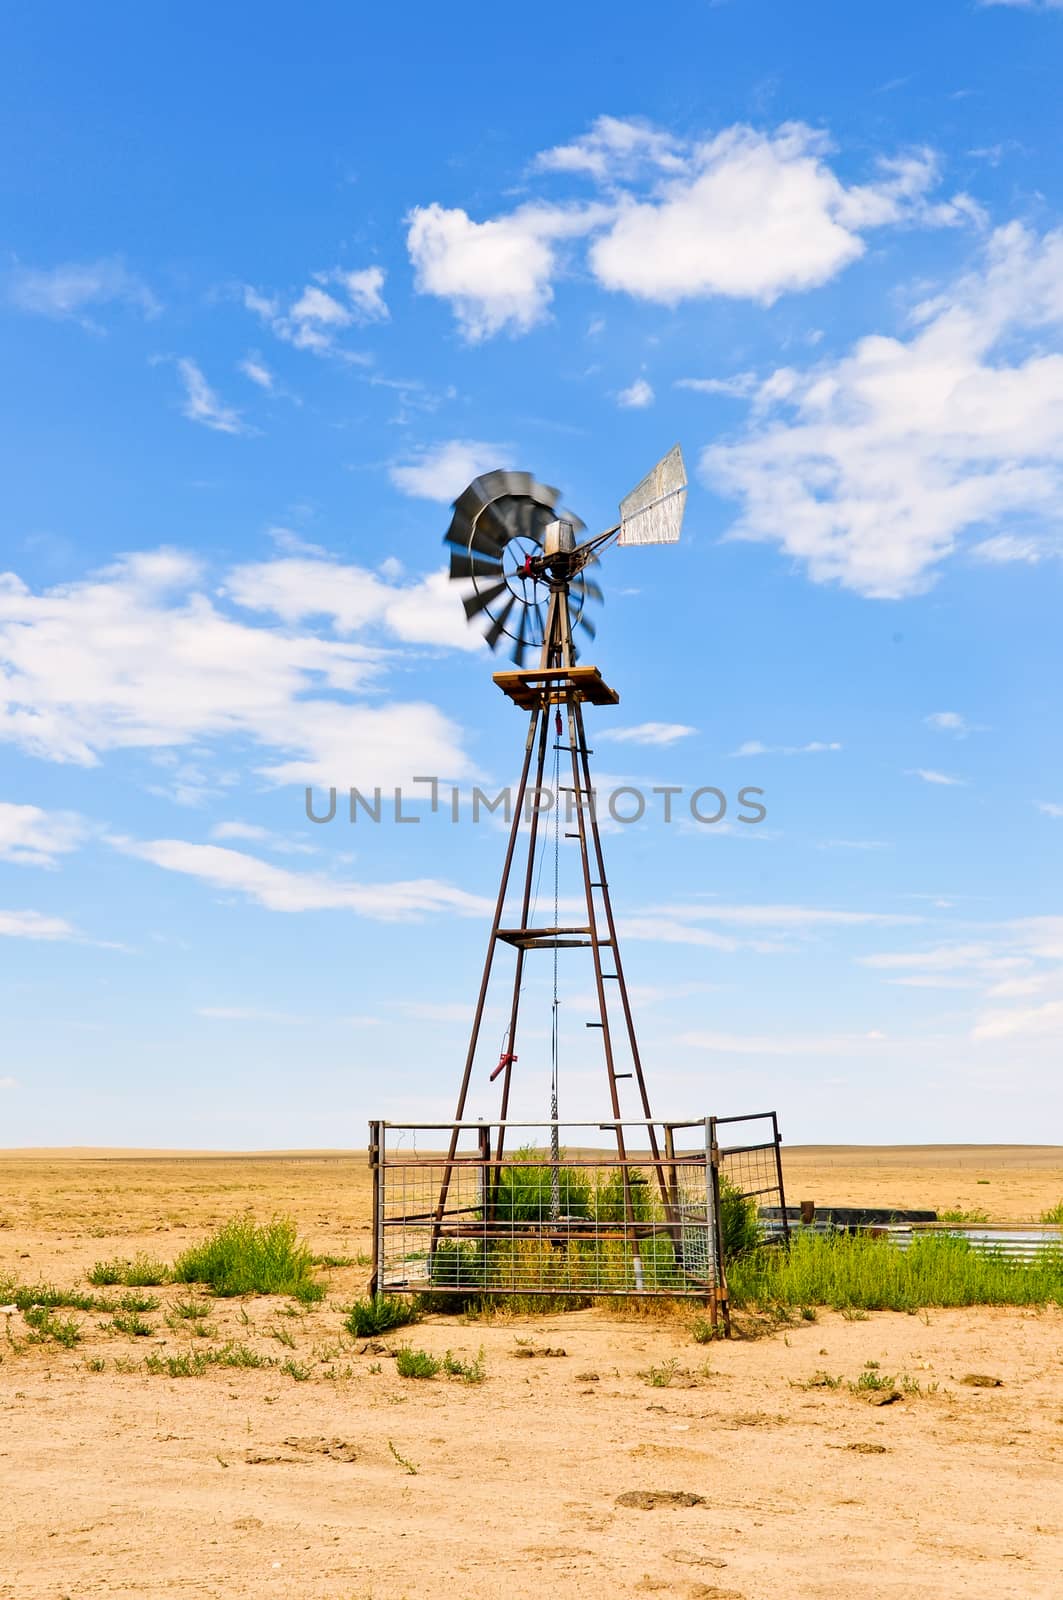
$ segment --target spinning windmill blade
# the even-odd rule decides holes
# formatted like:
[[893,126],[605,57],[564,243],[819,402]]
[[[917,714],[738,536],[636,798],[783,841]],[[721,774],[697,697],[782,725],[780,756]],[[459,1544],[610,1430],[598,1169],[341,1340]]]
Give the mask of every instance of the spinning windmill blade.
[[602,588],[585,574],[607,544],[640,545],[675,542],[679,537],[688,487],[681,449],[677,444],[620,503],[620,523],[581,544],[575,542],[585,525],[569,513],[557,510],[559,490],[540,484],[530,473],[499,469],[479,476],[456,500],[445,542],[450,550],[450,578],[472,584],[473,590],[462,602],[469,622],[481,617],[488,645],[495,650],[504,636],[513,642],[512,659],[521,667],[530,653],[542,650],[551,591],[564,591],[569,622],[594,638],[596,629],[587,612],[588,604],[603,602]]
[[[537,564],[544,553],[546,529],[558,520],[558,489],[541,484],[530,473],[498,469],[480,476],[454,502],[453,517],[444,541],[450,551],[450,578],[474,586],[462,602],[469,622],[481,619],[488,645],[495,650],[504,637],[512,642],[511,657],[519,667],[543,647],[550,585],[547,573]],[[593,638],[593,628],[583,614],[587,599],[602,600],[600,587],[578,574],[570,586],[573,622],[579,621]],[[564,519],[579,533],[585,524],[567,512]]]

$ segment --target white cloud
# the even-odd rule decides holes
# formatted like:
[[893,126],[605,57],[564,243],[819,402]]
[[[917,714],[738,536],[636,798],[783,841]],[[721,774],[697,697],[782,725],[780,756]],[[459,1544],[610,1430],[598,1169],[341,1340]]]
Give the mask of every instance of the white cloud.
[[[275,782],[393,786],[422,771],[458,778],[471,772],[459,728],[428,702],[386,702],[378,691],[388,655],[377,645],[337,635],[363,628],[415,641],[443,642],[443,581],[436,577],[394,586],[339,563],[278,561],[247,565],[229,574],[229,589],[239,605],[297,619],[316,613],[334,620],[336,633],[327,637],[289,625],[258,625],[222,609],[205,593],[199,564],[185,554],[163,550],[129,556],[90,578],[35,594],[13,574],[0,575],[0,737],[43,759],[92,766],[114,749],[166,750],[229,738],[248,742],[262,763],[258,769]],[[461,608],[451,603],[446,615],[457,614],[455,644],[467,645]],[[371,705],[356,698],[369,687],[376,692]],[[285,586],[304,583],[285,600]]]
[[1063,487],[1063,351],[1049,343],[1063,325],[1063,230],[1038,238],[1019,224],[1009,224],[990,236],[979,268],[916,309],[909,339],[875,335],[860,339],[849,354],[802,371],[780,369],[759,393],[770,397],[739,440],[707,448],[700,464],[706,482],[744,505],[730,537],[777,543],[819,582],[834,582],[868,596],[891,599],[924,591],[964,537],[971,539],[1004,520],[1013,526],[975,547],[984,559],[1029,560],[1031,541],[1043,555],[1060,551],[1058,507]]
[[472,480],[485,471],[511,466],[512,453],[507,446],[477,440],[451,439],[423,448],[407,461],[393,463],[388,470],[390,480],[402,494],[443,503],[452,502]]
[[965,786],[965,780],[953,775],[947,774],[934,769],[917,768],[910,770],[908,775],[918,776],[923,782],[931,785],[944,786]]
[[336,269],[312,274],[312,279],[285,308],[280,297],[265,295],[247,285],[243,291],[244,305],[268,326],[276,336],[298,348],[321,354],[336,354],[359,363],[367,359],[356,352],[347,351],[337,344],[338,337],[354,326],[388,319],[389,311],[383,296],[385,273],[379,266],[355,271]]
[[[958,969],[973,969],[981,971],[999,971],[1001,959],[996,946],[984,942],[938,946],[928,950],[880,953],[859,958],[862,965],[879,969],[918,967],[924,970],[947,971]],[[1005,958],[1005,964],[1009,966],[1013,964],[1010,958]]]
[[225,405],[209,384],[197,363],[189,358],[181,358],[176,361],[177,370],[185,390],[185,399],[181,409],[184,416],[213,430],[229,434],[245,434],[252,431],[235,408]]
[[35,806],[0,802],[0,859],[16,864],[55,867],[58,856],[77,850],[88,830],[83,819],[72,812],[49,812]]
[[971,1037],[975,1040],[994,1040],[1019,1036],[1049,1036],[1057,1040],[1063,1027],[1063,1000],[1052,1000],[1033,1007],[1015,1007],[988,1011],[982,1014],[972,1030]]
[[1052,802],[1038,802],[1037,807],[1042,813],[1056,819],[1063,818],[1063,804]]
[[18,1087],[18,1080],[8,1074],[0,1078],[0,1090],[10,1090]]
[[680,904],[650,909],[649,915],[663,915],[681,921],[719,921],[739,926],[768,927],[779,929],[808,929],[818,927],[895,926],[919,923],[923,918],[907,914],[866,911],[851,911],[786,903],[757,905],[721,904],[709,901],[692,904]]
[[1017,9],[1040,10],[1063,10],[1063,0],[979,0],[979,4],[984,7],[1001,6]]
[[983,539],[971,547],[971,554],[979,561],[995,565],[1021,562],[1030,565],[1036,565],[1048,556],[1059,552],[1043,539],[1003,534]]
[[970,214],[964,202],[929,208],[925,196],[937,181],[937,163],[928,150],[881,163],[878,177],[867,185],[846,187],[824,159],[831,149],[827,136],[801,123],[789,123],[769,135],[739,124],[692,148],[683,174],[667,180],[650,200],[623,199],[611,227],[590,246],[590,266],[604,287],[672,306],[690,298],[720,295],[772,303],[784,292],[814,288],[829,281],[864,252],[863,230],[915,219],[939,224],[963,221]]
[[664,915],[645,914],[633,916],[622,916],[619,920],[619,933],[621,938],[627,940],[669,944],[674,943],[715,949],[729,952],[738,949],[737,941],[724,935]]
[[648,722],[627,728],[603,730],[596,733],[596,739],[653,746],[667,746],[698,731],[692,726],[676,723]]
[[962,713],[951,711],[929,713],[924,719],[925,725],[934,730],[953,734],[961,738],[974,731],[981,731],[977,725],[971,723]]
[[378,921],[409,921],[440,913],[483,917],[493,908],[490,901],[439,880],[427,879],[371,884],[337,880],[318,873],[300,873],[268,863],[246,853],[214,845],[201,845],[175,839],[144,841],[116,837],[110,842],[124,853],[173,872],[196,878],[217,889],[241,894],[266,909],[290,913],[324,910],[345,910]]
[[601,201],[565,206],[533,200],[508,213],[477,222],[465,210],[432,203],[409,212],[407,242],[418,290],[450,301],[464,337],[472,343],[502,332],[525,333],[548,316],[555,280],[565,265],[558,249],[563,240],[593,236],[586,255],[591,272],[605,288],[671,306],[690,298],[721,294],[771,304],[781,293],[823,285],[864,252],[864,231],[889,224],[951,225],[979,219],[977,208],[965,195],[934,205],[926,197],[938,181],[937,158],[924,149],[881,160],[871,182],[847,186],[829,165],[830,142],[824,134],[799,123],[787,123],[770,134],[736,124],[701,142],[683,141],[640,120],[603,116],[582,139],[544,151],[533,164],[540,173],[587,176],[601,188]]
[[407,245],[419,292],[449,300],[464,338],[473,344],[502,331],[523,334],[546,317],[553,296],[552,281],[557,269],[556,245],[560,240],[586,232],[600,214],[596,208],[569,209],[532,204],[501,217],[478,224],[462,209],[447,209],[436,203],[412,209],[408,216]]
[[633,381],[631,385],[619,392],[617,399],[619,407],[627,409],[644,409],[653,404],[655,397],[654,390],[647,380],[641,377]]
[[729,758],[739,758],[763,755],[776,755],[791,756],[804,754],[837,752],[844,748],[840,742],[811,741],[801,746],[770,746],[758,740],[750,740],[743,743],[735,750],[729,753]]
[[252,382],[267,393],[273,393],[275,389],[275,380],[272,373],[258,355],[249,355],[238,364],[239,370]]
[[365,321],[387,320],[390,314],[382,293],[386,275],[382,268],[375,266],[357,271],[346,271],[338,270],[332,274],[332,281],[341,285],[345,290],[356,315]]
[[210,839],[220,841],[235,840],[260,844],[269,849],[281,854],[313,855],[318,853],[316,845],[303,840],[296,840],[259,825],[236,820],[230,820],[211,825]]
[[348,636],[372,625],[383,626],[403,642],[438,645],[472,651],[481,649],[480,637],[468,626],[445,569],[411,581],[403,580],[401,569],[376,572],[323,559],[289,557],[234,567],[226,577],[225,592],[239,605],[252,610],[270,612],[290,624],[327,617],[338,634]]
[[11,272],[7,281],[8,299],[21,311],[58,320],[76,320],[89,329],[96,327],[87,314],[91,309],[111,304],[122,304],[137,310],[147,317],[156,316],[161,309],[153,294],[141,280],[127,269],[120,258],[105,258],[89,263],[68,263],[49,269],[18,267]]
[[56,941],[78,938],[77,932],[65,919],[29,910],[14,911],[0,909],[0,937],[4,936],[46,941]]
[[532,165],[542,171],[585,174],[599,181],[631,176],[644,166],[666,171],[682,170],[684,163],[680,141],[666,132],[638,119],[624,119],[603,115],[598,117],[587,134],[577,141],[555,147],[539,154]]
[[697,393],[725,395],[734,398],[749,398],[760,388],[760,381],[754,372],[743,372],[728,378],[682,378],[675,380],[674,387]]

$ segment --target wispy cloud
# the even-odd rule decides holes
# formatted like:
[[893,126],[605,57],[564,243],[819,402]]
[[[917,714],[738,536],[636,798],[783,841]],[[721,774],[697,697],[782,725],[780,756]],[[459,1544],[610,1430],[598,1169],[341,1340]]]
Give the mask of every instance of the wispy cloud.
[[291,871],[238,850],[175,839],[140,841],[116,835],[109,840],[115,849],[169,871],[196,878],[217,890],[242,895],[267,910],[289,913],[331,910],[347,911],[379,921],[410,921],[441,913],[482,917],[490,911],[492,902],[439,880],[430,879],[377,883],[362,883],[340,880],[318,873]]
[[57,865],[59,857],[78,849],[89,829],[84,819],[72,812],[48,812],[36,806],[0,802],[0,859],[17,864],[51,868]]
[[918,768],[907,770],[907,775],[916,776],[927,784],[941,786],[965,786],[966,780],[954,775],[948,774],[935,769]]
[[808,1056],[815,1057],[863,1054],[880,1051],[887,1042],[887,1036],[879,1030],[836,1034],[821,1034],[805,1035],[789,1031],[776,1034],[747,1034],[698,1030],[680,1034],[676,1041],[680,1046],[728,1055],[785,1056]]
[[155,317],[162,308],[145,283],[127,268],[119,256],[86,263],[67,263],[50,268],[15,267],[7,277],[8,300],[21,311],[58,320],[73,320],[96,332],[99,326],[87,313],[111,305],[120,305],[137,311],[145,317]]
[[595,736],[597,740],[653,746],[666,746],[697,733],[697,728],[686,724],[656,722],[648,722],[625,728],[600,730]]
[[243,419],[239,411],[223,403],[195,361],[190,358],[179,358],[175,364],[185,392],[182,413],[185,417],[210,429],[232,435],[247,434],[254,431]]
[[173,752],[195,745],[198,767],[218,741],[235,738],[250,743],[269,782],[401,785],[419,770],[456,778],[472,774],[460,728],[427,701],[386,700],[379,691],[396,640],[476,649],[442,571],[414,580],[389,581],[381,574],[333,561],[287,557],[240,566],[210,580],[197,560],[179,551],[161,550],[124,557],[99,573],[36,593],[13,574],[0,575],[0,739],[43,759],[92,767],[114,749]]
[[249,1006],[205,1006],[197,1008],[197,1015],[209,1020],[233,1022],[265,1023],[271,1025],[309,1027],[318,1026],[327,1021],[356,1026],[376,1026],[380,1022],[376,1017],[355,1015],[336,1018],[323,1018],[319,1015],[299,1014]]
[[768,745],[758,740],[751,740],[745,742],[735,750],[728,753],[730,758],[750,757],[764,755],[778,755],[789,756],[835,752],[840,751],[843,747],[841,743],[836,741],[812,741],[801,746]]
[[383,296],[385,273],[382,268],[374,266],[356,271],[337,269],[313,273],[309,283],[294,297],[265,294],[247,285],[242,294],[245,306],[265,323],[277,337],[297,348],[321,355],[332,354],[360,364],[367,360],[363,353],[350,351],[339,343],[341,336],[354,327],[389,319],[390,312]]
[[46,941],[72,940],[79,937],[76,929],[65,919],[31,910],[0,910],[0,936]]
[[1063,818],[1063,804],[1054,802],[1037,802],[1037,809],[1046,815],[1055,819]]
[[675,380],[673,387],[691,392],[714,395],[721,395],[733,398],[748,398],[755,394],[760,386],[760,381],[754,372],[744,372],[725,378],[714,377],[706,378],[696,378],[688,377]]
[[238,363],[238,369],[253,383],[268,394],[274,393],[276,386],[274,376],[262,358],[252,353]]
[[970,722],[962,713],[951,711],[941,711],[929,714],[924,719],[925,725],[934,731],[950,734],[958,738],[964,738],[973,732],[986,731],[982,725]]

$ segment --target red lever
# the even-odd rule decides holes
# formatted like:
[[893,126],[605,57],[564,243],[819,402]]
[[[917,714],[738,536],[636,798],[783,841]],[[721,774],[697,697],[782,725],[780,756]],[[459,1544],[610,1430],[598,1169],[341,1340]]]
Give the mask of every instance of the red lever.
[[509,1065],[518,1059],[516,1054],[503,1052],[500,1056],[499,1063],[490,1076],[490,1082],[494,1082],[501,1072]]

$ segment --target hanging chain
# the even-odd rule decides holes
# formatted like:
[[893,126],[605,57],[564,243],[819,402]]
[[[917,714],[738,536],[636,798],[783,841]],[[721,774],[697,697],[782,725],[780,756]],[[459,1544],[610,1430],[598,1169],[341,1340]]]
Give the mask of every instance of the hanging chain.
[[[560,1156],[558,1117],[558,1047],[559,1038],[558,1015],[559,1002],[558,949],[555,937],[553,953],[552,1027],[551,1032],[551,1100],[550,1104],[551,1136],[551,1221],[557,1221],[560,1216],[559,1160]],[[557,929],[559,918],[560,761],[561,719],[558,710],[555,731],[553,783],[554,803],[554,849],[553,926]]]

